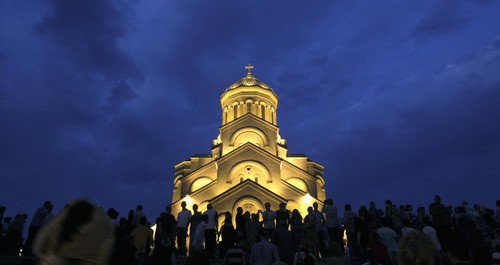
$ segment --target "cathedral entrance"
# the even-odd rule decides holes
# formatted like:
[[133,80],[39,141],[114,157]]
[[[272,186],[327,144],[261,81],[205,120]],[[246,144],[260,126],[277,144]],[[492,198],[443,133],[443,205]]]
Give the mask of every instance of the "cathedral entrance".
[[235,204],[233,208],[233,216],[235,216],[237,212],[236,208],[241,207],[242,207],[244,213],[248,211],[251,214],[258,213],[259,210],[264,211],[265,209],[262,202],[254,197],[248,196],[247,197],[243,197],[238,200]]

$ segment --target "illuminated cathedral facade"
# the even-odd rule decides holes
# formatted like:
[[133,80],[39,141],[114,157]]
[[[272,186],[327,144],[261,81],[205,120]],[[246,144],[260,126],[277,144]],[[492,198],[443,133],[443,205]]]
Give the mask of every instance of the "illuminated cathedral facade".
[[215,210],[221,213],[228,211],[235,215],[238,206],[251,213],[255,213],[259,210],[265,211],[264,204],[269,201],[272,209],[277,210],[280,203],[285,202],[289,210],[298,209],[304,217],[307,207],[316,201],[321,205],[325,198],[325,181],[323,175],[323,166],[316,162],[309,160],[307,156],[287,154],[286,140],[280,137],[277,118],[278,97],[272,88],[255,78],[250,71],[253,67],[248,65],[246,76],[226,89],[221,96],[220,101],[222,109],[222,124],[219,129],[219,134],[213,142],[210,154],[193,156],[175,166],[175,174],[172,204],[173,213],[179,212],[181,202],[186,201],[189,209],[197,203],[201,212],[205,211],[208,203],[212,204]]

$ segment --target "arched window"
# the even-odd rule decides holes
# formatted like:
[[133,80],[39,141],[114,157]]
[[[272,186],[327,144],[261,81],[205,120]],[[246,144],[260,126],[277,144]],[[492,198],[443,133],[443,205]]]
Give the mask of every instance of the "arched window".
[[261,105],[261,118],[264,119],[265,119],[265,106],[263,105]]
[[233,112],[234,120],[238,119],[237,118],[237,110],[238,112],[237,107],[239,106],[235,105],[233,108]]
[[251,113],[251,104],[249,101],[247,104],[247,113]]

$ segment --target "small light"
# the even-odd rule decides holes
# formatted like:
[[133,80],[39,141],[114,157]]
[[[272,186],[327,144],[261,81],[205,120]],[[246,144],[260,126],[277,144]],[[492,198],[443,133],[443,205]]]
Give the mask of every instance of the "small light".
[[308,192],[305,196],[304,194],[303,200],[305,204],[310,205],[313,199],[313,198]]

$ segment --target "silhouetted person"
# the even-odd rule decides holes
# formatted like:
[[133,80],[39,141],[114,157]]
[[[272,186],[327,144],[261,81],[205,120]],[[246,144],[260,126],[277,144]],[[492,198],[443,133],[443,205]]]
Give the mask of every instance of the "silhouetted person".
[[343,230],[338,215],[338,210],[337,206],[333,205],[333,199],[326,199],[322,211],[325,215],[325,225],[328,232],[329,237],[332,242],[337,242],[341,248],[344,253],[343,238]]
[[230,212],[226,212],[225,214],[225,218],[224,223],[221,228],[219,234],[219,238],[221,235],[223,240],[219,241],[220,254],[219,252],[219,258],[223,259],[225,255],[227,250],[228,249],[234,246],[236,239],[236,231],[233,226],[232,221],[232,217]]
[[273,244],[269,242],[270,236],[268,232],[264,230],[261,235],[261,240],[252,247],[250,259],[250,265],[271,265],[276,262],[280,261],[280,259],[277,247]]
[[142,217],[146,217],[143,211],[143,207],[142,205],[138,205],[136,206],[136,210],[135,212],[133,224],[134,228],[140,225],[140,220]]
[[197,227],[202,221],[202,213],[198,211],[198,206],[197,204],[193,204],[192,209],[193,209],[193,213],[190,219],[189,224],[190,222],[189,228],[190,244],[190,249],[194,246],[193,243],[193,241]]
[[278,221],[277,227],[273,233],[271,238],[271,242],[277,246],[280,258],[280,259],[288,264],[293,264],[293,256],[295,252],[294,250],[297,246],[294,246],[294,241],[292,232],[288,230],[286,221],[282,219],[282,220]]
[[434,228],[436,229],[439,240],[442,246],[447,244],[446,240],[449,237],[451,233],[450,224],[451,219],[448,212],[447,207],[442,204],[440,196],[434,196],[434,201],[429,207],[429,213],[432,217]]
[[241,234],[246,235],[246,228],[245,230],[246,222],[245,218],[243,215],[243,209],[242,207],[238,207],[237,210],[236,217],[235,215],[236,230],[241,233]]
[[46,216],[53,210],[53,205],[50,201],[46,201],[41,207],[36,210],[34,214],[31,222],[29,227],[28,236],[24,245],[23,252],[23,256],[30,256],[33,254],[32,247],[33,242],[37,234],[40,229],[45,223]]
[[262,212],[263,224],[263,231],[267,231],[269,235],[271,235],[275,228],[275,224],[276,214],[275,212],[271,210],[271,204],[268,202],[266,202],[265,205],[265,210],[266,211]]
[[287,228],[288,228],[290,221],[290,213],[286,208],[286,203],[283,202],[279,204],[279,208],[276,212],[276,224],[277,226],[280,221],[284,221]]
[[179,257],[186,257],[187,253],[186,245],[187,231],[190,219],[192,215],[190,211],[186,208],[187,205],[185,201],[182,201],[181,204],[182,209],[181,210],[178,214],[176,231],[177,233],[177,239],[178,253]]
[[151,228],[147,226],[147,220],[144,215],[140,220],[138,226],[131,232],[132,240],[133,245],[137,248],[137,256],[138,262],[137,260],[138,265],[142,265],[146,257],[146,253],[148,253],[151,244],[153,240],[153,232]]
[[203,214],[208,216],[208,219],[205,228],[205,251],[206,251],[209,258],[214,258],[214,252],[216,244],[216,240],[217,222],[218,213],[214,210],[211,204],[207,204],[207,211],[203,212],[205,213]]

